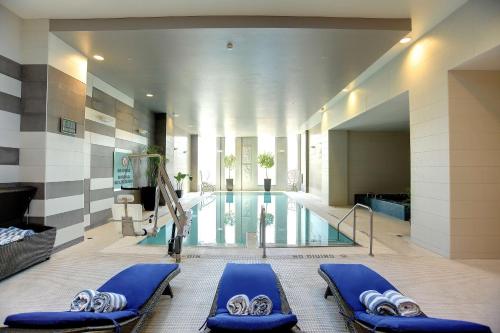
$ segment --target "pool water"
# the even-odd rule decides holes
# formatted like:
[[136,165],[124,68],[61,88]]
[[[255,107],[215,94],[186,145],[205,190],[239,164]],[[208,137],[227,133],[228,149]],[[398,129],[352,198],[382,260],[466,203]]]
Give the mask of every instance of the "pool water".
[[[278,192],[217,192],[206,197],[198,204],[192,208],[193,217],[189,234],[183,241],[183,246],[247,247],[247,240],[255,245],[259,241],[260,227],[259,218],[261,205],[267,208],[265,234],[266,245],[272,247],[299,247],[338,246],[353,245],[352,240],[336,229],[313,212],[295,202],[284,193]],[[172,222],[163,226],[155,237],[150,236],[141,241],[140,245],[166,245],[171,234]]]

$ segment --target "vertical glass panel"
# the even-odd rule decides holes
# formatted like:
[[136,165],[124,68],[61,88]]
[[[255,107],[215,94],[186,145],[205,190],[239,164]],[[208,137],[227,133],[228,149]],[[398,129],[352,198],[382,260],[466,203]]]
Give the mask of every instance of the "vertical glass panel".
[[219,153],[216,148],[216,136],[198,136],[198,152],[199,170],[201,174],[202,179],[199,180],[205,182],[212,184],[216,184],[216,159]]
[[[235,144],[236,140],[235,137],[227,136],[226,136],[224,142],[225,140],[225,146],[224,148],[225,156],[233,155],[234,157],[236,154]],[[223,165],[225,169],[225,179],[230,178],[234,178],[235,176],[235,172],[236,162],[232,170],[230,170]]]

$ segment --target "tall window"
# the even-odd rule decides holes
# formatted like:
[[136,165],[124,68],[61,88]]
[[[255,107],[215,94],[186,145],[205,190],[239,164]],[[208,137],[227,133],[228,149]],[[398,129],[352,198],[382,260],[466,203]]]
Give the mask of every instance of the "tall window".
[[297,170],[299,169],[298,162],[298,140],[297,135],[292,135],[287,137],[287,162],[288,170]]
[[[276,166],[275,137],[273,136],[259,136],[258,139],[258,147],[257,145],[258,154],[267,153],[271,153],[274,157],[275,165],[271,168],[267,170],[267,176],[272,179],[272,185],[276,184]],[[263,185],[266,177],[266,170],[258,165],[258,185]]]
[[216,184],[216,157],[220,154],[217,150],[216,145],[216,136],[198,136],[198,166],[201,173],[202,179],[198,180],[200,185],[202,181],[212,184]]
[[[224,141],[225,145],[224,150],[225,156],[233,155],[237,154],[234,152],[236,151],[235,146],[236,141],[235,137],[226,136]],[[235,178],[235,172],[236,162],[231,171],[231,175],[229,175],[229,169],[226,168],[225,167],[224,164],[221,166],[225,168],[225,179],[226,178]],[[223,157],[222,160],[223,162]]]

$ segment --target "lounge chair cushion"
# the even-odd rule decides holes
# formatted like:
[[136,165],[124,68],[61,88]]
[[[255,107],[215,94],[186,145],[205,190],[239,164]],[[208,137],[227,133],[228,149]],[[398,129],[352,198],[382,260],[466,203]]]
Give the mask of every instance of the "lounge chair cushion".
[[459,332],[464,333],[491,333],[490,327],[474,323],[462,321],[441,319],[427,317],[423,315],[416,317],[386,316],[375,315],[366,313],[366,309],[359,300],[359,296],[363,291],[371,289],[376,290],[382,293],[388,289],[397,290],[394,286],[376,272],[365,266],[360,264],[322,264],[319,269],[327,275],[330,280],[334,283],[345,303],[350,307],[354,314],[354,318],[365,325],[378,331],[385,332],[428,333],[432,332],[437,333]]
[[174,271],[178,268],[178,264],[136,264],[122,271],[114,276],[99,288],[98,291],[105,292],[111,292],[124,295],[127,301],[127,305],[124,310],[138,311],[150,298],[165,279]]
[[[217,293],[217,308],[215,314],[207,319],[207,327],[213,330],[231,330],[248,331],[282,329],[288,329],[294,326],[297,322],[296,316],[290,312],[288,313],[283,313],[280,292],[276,275],[269,264],[240,264],[228,263],[226,267],[220,281]],[[271,315],[265,316],[234,316],[229,314],[226,305],[229,299],[238,294],[245,294],[251,299],[259,294],[267,295],[273,303],[273,309]]]
[[91,327],[106,325],[113,325],[113,321],[119,322],[138,315],[139,311],[143,305],[145,305],[165,279],[178,268],[178,264],[136,264],[120,272],[114,276],[98,289],[98,291],[107,292],[112,292],[124,295],[127,300],[127,307],[122,311],[107,313],[81,312],[71,312],[67,311],[59,312],[36,312],[16,314],[7,317],[4,324],[11,327],[20,328],[30,328],[41,327],[50,328]]
[[60,328],[87,327],[91,327],[113,325],[114,321],[119,322],[133,317],[137,315],[134,311],[122,311],[106,313],[84,312],[71,312],[40,312],[22,313],[8,316],[5,321],[4,324],[11,327],[20,328]]
[[372,315],[365,312],[359,311],[355,313],[355,318],[370,327],[375,327],[378,331],[389,332],[423,333],[454,333],[458,332],[465,333],[491,333],[490,327],[470,322],[463,321],[442,319],[427,317],[411,317],[389,316]]
[[364,305],[358,300],[361,293],[367,290],[375,290],[381,293],[391,289],[397,291],[397,289],[390,283],[376,272],[365,266],[360,264],[321,264],[320,268],[335,284],[341,296],[353,312],[358,311],[365,311]]
[[281,312],[281,303],[280,294],[277,286],[276,275],[269,264],[240,264],[228,263],[221,278],[217,302],[217,313],[228,313],[226,306],[229,299],[238,294],[243,294],[247,295],[249,299],[262,294],[268,296],[271,300],[273,304],[273,312]]
[[208,319],[207,326],[211,329],[234,331],[259,331],[282,330],[291,329],[297,322],[297,317],[293,314],[289,314],[273,313],[267,316],[236,316],[226,313],[222,313]]

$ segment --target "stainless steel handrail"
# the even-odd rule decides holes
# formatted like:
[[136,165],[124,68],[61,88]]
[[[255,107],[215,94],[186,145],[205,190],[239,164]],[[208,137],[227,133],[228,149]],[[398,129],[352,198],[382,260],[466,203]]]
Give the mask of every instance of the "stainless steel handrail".
[[267,257],[266,250],[265,231],[266,224],[265,221],[266,214],[266,210],[264,205],[261,206],[260,223],[260,235],[261,245],[263,252],[263,253],[262,257],[265,258]]
[[365,209],[369,212],[370,216],[370,234],[369,255],[373,257],[373,210],[368,206],[358,203],[352,207],[345,216],[341,218],[337,224],[338,238],[339,240],[340,238],[340,228],[339,230],[340,224],[342,224],[352,213],[353,215],[353,243],[356,243],[356,216],[357,218],[356,211],[359,207]]
[[157,225],[160,196],[162,195],[165,200],[166,205],[171,216],[175,227],[177,228],[177,234],[176,239],[178,248],[174,254],[177,263],[181,261],[181,254],[182,238],[186,236],[189,225],[189,221],[185,211],[182,206],[172,184],[167,172],[164,167],[164,160],[162,156],[158,154],[129,154],[127,156],[129,160],[133,158],[159,158],[160,161],[157,176],[157,183],[155,197],[155,224],[154,222],[155,236],[158,231],[158,227]]

